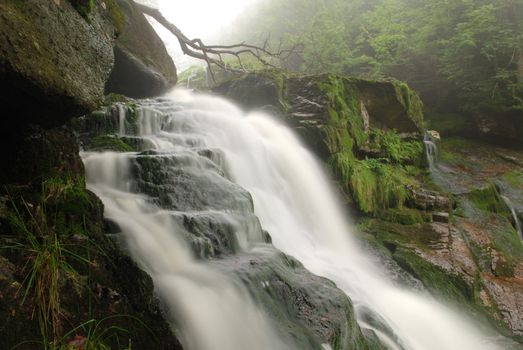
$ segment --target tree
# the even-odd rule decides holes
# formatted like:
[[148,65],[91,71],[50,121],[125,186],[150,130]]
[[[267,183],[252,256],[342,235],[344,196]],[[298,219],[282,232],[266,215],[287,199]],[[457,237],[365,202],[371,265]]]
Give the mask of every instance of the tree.
[[[242,60],[242,56],[247,55],[253,57],[265,66],[276,68],[267,58],[281,57],[292,54],[294,48],[272,52],[267,47],[267,41],[261,46],[249,44],[244,42],[230,45],[206,45],[200,38],[190,39],[176,26],[167,20],[159,10],[142,4],[135,3],[136,8],[146,15],[153,18],[172,33],[177,39],[183,52],[192,57],[203,60],[208,64],[209,70],[214,81],[212,64],[224,70],[238,72],[246,70]],[[224,56],[232,56],[236,58],[239,69],[227,64],[224,60]]]

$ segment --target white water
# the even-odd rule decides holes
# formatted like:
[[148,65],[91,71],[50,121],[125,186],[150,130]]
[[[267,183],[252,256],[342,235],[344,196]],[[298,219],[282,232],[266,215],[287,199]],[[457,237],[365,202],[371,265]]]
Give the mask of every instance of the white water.
[[[436,350],[476,350],[501,348],[491,343],[469,321],[447,307],[428,298],[400,289],[387,280],[383,271],[366,257],[351,236],[351,228],[332,189],[319,164],[288,129],[266,115],[256,114],[246,116],[234,106],[219,98],[195,95],[185,91],[175,91],[171,95],[173,106],[163,111],[170,113],[169,122],[160,125],[155,118],[155,113],[144,113],[141,130],[156,146],[165,150],[178,148],[170,140],[186,134],[198,134],[208,147],[224,150],[229,171],[234,180],[252,194],[256,213],[278,249],[297,258],[312,272],[332,280],[354,301],[361,327],[372,328],[390,349]],[[88,154],[84,155],[89,185],[102,199],[106,207],[105,215],[120,224],[133,257],[139,261],[153,277],[156,287],[168,308],[177,310],[175,317],[180,318],[184,342],[188,349],[242,350],[247,349],[288,349],[277,336],[265,316],[259,311],[240,286],[211,268],[193,260],[183,242],[171,234],[179,230],[166,213],[146,203],[144,197],[129,193],[127,178],[128,154]],[[381,325],[374,321],[372,325],[366,323],[369,313],[383,321]]]
[[[236,281],[204,264],[197,262],[190,253],[190,248],[179,238],[183,236],[183,229],[174,223],[169,212],[148,203],[145,197],[130,192],[129,179],[129,161],[135,154],[104,153],[82,153],[89,187],[99,196],[105,205],[105,217],[118,223],[123,232],[125,243],[132,256],[150,275],[162,301],[166,305],[173,319],[180,321],[177,325],[181,332],[181,340],[185,349],[210,350],[224,349],[237,350],[249,349],[260,350],[272,349],[283,350],[290,348],[280,338],[266,317],[251,300],[246,290]],[[145,120],[144,127],[149,128],[153,123],[149,123]]]
[[433,173],[436,168],[436,164],[438,157],[438,148],[437,146],[428,133],[427,132],[424,136],[424,140],[426,156],[429,165],[429,169]]
[[514,206],[511,201],[507,196],[503,195],[501,195],[501,197],[507,206],[510,210],[514,221],[516,230],[521,240],[523,241],[523,231],[522,226]]

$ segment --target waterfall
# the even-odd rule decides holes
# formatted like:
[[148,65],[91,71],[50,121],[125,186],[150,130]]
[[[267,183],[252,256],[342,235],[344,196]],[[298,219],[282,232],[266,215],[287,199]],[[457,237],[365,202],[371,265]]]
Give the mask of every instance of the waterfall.
[[426,156],[429,167],[429,168],[433,173],[436,168],[436,163],[438,159],[438,148],[431,135],[427,132],[426,132],[424,136],[424,140]]
[[510,210],[513,217],[515,228],[518,234],[523,243],[523,231],[522,226],[515,208],[510,199],[506,196],[502,194],[500,196]]
[[[372,257],[365,254],[351,234],[353,230],[337,197],[319,163],[289,129],[268,115],[257,113],[246,115],[230,103],[220,98],[196,94],[182,90],[175,90],[163,99],[143,101],[139,119],[139,137],[148,139],[155,149],[139,153],[83,153],[88,185],[105,203],[105,216],[120,226],[126,248],[137,262],[151,275],[161,300],[174,319],[186,349],[208,350],[281,349],[303,349],[287,337],[262,310],[243,284],[244,280],[220,268],[246,255],[253,256],[269,248],[264,242],[264,229],[271,236],[274,247],[298,260],[312,273],[332,280],[353,302],[360,328],[372,330],[387,348],[395,350],[465,350],[502,349],[488,332],[482,331],[468,318],[426,296],[395,286]],[[188,240],[185,225],[197,225],[199,214],[232,222],[238,247],[217,244],[218,249],[240,252],[238,258],[219,260],[201,261],[190,251],[201,251],[204,256],[215,248],[202,243],[199,250],[190,250],[196,241]],[[171,186],[176,186],[177,192],[169,192],[167,187],[155,187],[150,184],[171,176]],[[435,159],[435,145],[427,142],[429,159]],[[148,180],[138,181],[134,177],[139,173]],[[188,170],[180,172],[177,167],[181,164]],[[261,288],[267,288],[269,283],[263,282]],[[326,343],[321,348],[330,348]]]

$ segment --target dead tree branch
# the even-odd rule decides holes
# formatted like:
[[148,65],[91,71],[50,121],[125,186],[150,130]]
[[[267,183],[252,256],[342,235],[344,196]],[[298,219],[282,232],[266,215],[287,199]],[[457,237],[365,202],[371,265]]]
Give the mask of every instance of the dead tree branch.
[[[277,52],[271,52],[268,47],[269,37],[262,47],[250,44],[242,43],[230,45],[205,45],[201,39],[190,39],[176,26],[167,20],[159,10],[145,5],[140,4],[135,2],[136,8],[145,14],[153,18],[172,33],[177,39],[184,54],[199,59],[204,60],[207,64],[213,80],[215,80],[212,65],[215,65],[224,70],[232,72],[245,72],[246,70],[242,61],[242,56],[248,55],[254,58],[265,66],[273,68],[278,68],[269,61],[268,58],[277,58],[284,59],[292,54],[297,49],[298,45],[290,49],[281,49]],[[225,63],[223,59],[224,56],[231,56],[236,58],[240,69],[234,68]]]

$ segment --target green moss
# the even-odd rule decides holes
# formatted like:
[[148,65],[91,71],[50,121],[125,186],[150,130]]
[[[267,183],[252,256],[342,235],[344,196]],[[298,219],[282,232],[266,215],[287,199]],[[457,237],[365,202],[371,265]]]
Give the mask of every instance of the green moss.
[[406,83],[398,81],[392,81],[395,88],[398,99],[405,109],[409,118],[415,123],[419,130],[424,130],[423,103],[417,93],[410,89]]
[[424,215],[424,213],[418,210],[405,208],[400,209],[395,209],[381,210],[377,212],[376,217],[382,220],[390,222],[397,223],[404,225],[413,225],[431,221],[431,216],[428,214]]
[[403,268],[421,281],[427,289],[428,289],[434,294],[445,300],[450,300],[457,303],[470,303],[473,299],[473,289],[460,275],[454,274],[432,264],[415,253],[409,250],[403,249],[398,249],[393,255],[394,260]]
[[123,13],[116,1],[117,0],[104,0],[107,10],[108,11],[115,26],[116,32],[117,36],[118,35],[122,33],[125,21],[125,18]]
[[132,152],[135,150],[121,138],[117,136],[113,135],[101,135],[103,136],[98,136],[93,139],[90,144],[89,149],[95,151],[106,151],[127,152]]
[[414,183],[412,179],[408,176],[404,166],[391,164],[383,159],[372,159],[358,160],[354,158],[348,153],[342,152],[334,155],[331,159],[331,164],[344,185],[350,190],[360,210],[366,213],[371,213],[375,214],[379,210],[393,208],[402,208],[409,197],[409,193],[405,185]]
[[[318,83],[320,89],[326,96],[329,119],[325,128],[325,143],[331,154],[330,161],[331,166],[343,185],[352,195],[361,212],[375,214],[380,210],[392,208],[402,208],[409,196],[406,184],[416,184],[411,166],[407,168],[406,164],[420,166],[423,158],[423,146],[421,141],[405,141],[393,130],[385,131],[376,129],[366,130],[362,115],[359,91],[357,87],[357,80],[330,75],[324,75]],[[405,104],[417,104],[419,99],[406,86],[398,92],[404,94]],[[376,152],[380,158],[372,159],[357,159],[362,149],[370,149]],[[412,113],[422,117],[421,107],[417,105],[407,108],[415,108]]]
[[392,130],[371,129],[369,138],[370,148],[378,149],[382,151],[383,157],[388,159],[396,163],[408,163],[420,166],[422,162],[424,149],[422,141],[412,140],[405,141],[401,139],[400,135],[396,132]]
[[475,189],[468,193],[468,197],[475,206],[481,210],[488,212],[502,214],[500,215],[508,216],[510,215],[510,211],[506,204],[501,197],[499,192],[495,185],[491,183],[485,187],[481,188]]
[[508,184],[516,189],[522,190],[523,192],[523,171],[520,169],[516,169],[511,171],[504,174],[503,178]]
[[288,100],[288,91],[287,82],[288,78],[286,74],[283,70],[274,69],[270,70],[267,70],[261,73],[270,76],[274,80],[276,84],[278,97],[279,102],[283,112],[287,112],[289,107],[287,100]]
[[113,93],[109,93],[111,94],[106,95],[104,99],[103,104],[105,106],[109,106],[116,103],[126,103],[128,100],[129,99],[125,96],[120,94]]
[[89,19],[89,15],[91,12],[93,8],[95,1],[93,0],[68,0],[71,4],[77,11],[81,16],[87,20]]
[[[320,90],[324,92],[327,99],[327,106],[330,118],[328,124],[331,128],[331,132],[341,135],[343,135],[345,131],[352,140],[349,144],[358,147],[362,147],[367,140],[367,136],[362,116],[359,92],[354,82],[347,78],[339,77],[332,75],[327,75],[324,80],[319,83]],[[339,150],[331,149],[333,154]],[[343,150],[350,151],[348,148]]]

